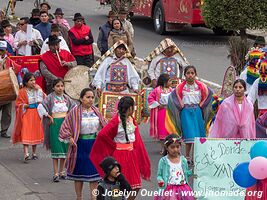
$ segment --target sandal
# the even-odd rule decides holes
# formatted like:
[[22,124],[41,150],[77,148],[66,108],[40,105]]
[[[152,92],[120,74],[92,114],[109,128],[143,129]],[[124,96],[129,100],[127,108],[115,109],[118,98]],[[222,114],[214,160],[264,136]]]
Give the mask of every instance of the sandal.
[[57,174],[56,173],[53,177],[53,182],[59,182],[59,175]]
[[63,171],[64,172],[60,172],[59,177],[60,179],[65,180],[66,178],[65,172]]
[[34,160],[38,160],[38,156],[36,154],[32,154],[32,158],[30,159]]
[[28,163],[29,159],[30,161],[30,156],[31,155],[27,154],[26,155],[24,158],[24,163]]

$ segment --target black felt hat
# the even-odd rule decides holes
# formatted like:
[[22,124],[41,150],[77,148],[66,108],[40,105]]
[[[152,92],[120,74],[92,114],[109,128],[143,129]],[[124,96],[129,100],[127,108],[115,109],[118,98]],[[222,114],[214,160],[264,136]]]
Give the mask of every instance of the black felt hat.
[[48,41],[46,43],[49,45],[55,45],[59,43],[60,43],[61,39],[60,39],[55,35],[50,35]]
[[257,36],[255,40],[254,44],[261,45],[265,46],[266,45],[265,38],[262,36]]
[[79,19],[85,20],[84,19],[84,17],[80,14],[82,13],[75,13],[73,21],[75,21]]
[[61,8],[57,8],[55,11],[54,15],[64,15],[64,14]]
[[109,156],[110,157],[106,157],[100,164],[100,166],[103,170],[106,175],[109,175],[112,170],[115,166],[118,166],[120,171],[121,171],[121,167],[120,165],[113,157]]

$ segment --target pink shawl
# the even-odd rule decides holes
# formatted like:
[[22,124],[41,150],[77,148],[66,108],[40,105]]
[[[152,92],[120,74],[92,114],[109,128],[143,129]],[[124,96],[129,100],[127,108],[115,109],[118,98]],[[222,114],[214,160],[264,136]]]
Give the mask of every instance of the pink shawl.
[[[158,131],[157,127],[158,119],[158,107],[155,108],[151,109],[150,110],[150,136],[154,138],[158,138]],[[149,106],[154,103],[157,102],[159,103],[160,97],[162,92],[162,88],[159,86],[160,87],[156,87],[150,94],[148,98],[148,102]],[[171,92],[173,90],[170,88],[169,92]],[[163,118],[162,120],[164,120]]]
[[216,116],[215,122],[214,123],[211,127],[209,137],[214,138],[246,138],[244,139],[251,138],[256,138],[254,111],[253,105],[248,101],[246,97],[244,97],[244,99],[242,103],[242,110],[240,111],[239,107],[234,95],[231,95],[231,96],[225,99],[221,105]]

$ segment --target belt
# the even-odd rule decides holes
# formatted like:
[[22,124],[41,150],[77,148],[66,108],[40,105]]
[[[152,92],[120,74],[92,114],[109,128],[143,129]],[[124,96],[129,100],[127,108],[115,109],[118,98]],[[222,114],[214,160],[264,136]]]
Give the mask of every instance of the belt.
[[196,108],[200,106],[197,104],[185,104],[184,107],[187,108],[191,107],[192,108]]
[[79,139],[83,139],[86,140],[91,139],[95,139],[96,137],[96,133],[91,133],[93,134],[81,134],[79,135]]
[[67,112],[63,112],[61,113],[52,113],[52,117],[55,118],[64,118],[67,114]]
[[33,103],[35,104],[29,104],[29,108],[28,106],[29,109],[34,109],[38,107],[38,103]]
[[123,83],[115,83],[117,84],[111,83],[106,83],[106,90],[109,91],[117,92],[121,92],[127,89],[127,84]]
[[119,150],[125,150],[132,151],[133,149],[133,143],[116,143],[116,149]]

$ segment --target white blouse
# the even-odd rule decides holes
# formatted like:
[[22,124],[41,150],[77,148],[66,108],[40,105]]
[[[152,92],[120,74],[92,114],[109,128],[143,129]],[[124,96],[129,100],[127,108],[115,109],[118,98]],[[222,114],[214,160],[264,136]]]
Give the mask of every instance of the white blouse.
[[83,111],[82,115],[81,130],[80,134],[93,134],[98,132],[100,128],[100,125],[99,118],[95,113],[94,111],[90,111],[90,112]]
[[179,185],[186,184],[186,182],[184,174],[181,163],[181,161],[178,163],[173,163],[167,158],[168,163],[170,166],[170,175],[168,179],[168,184],[173,185]]
[[30,90],[27,90],[28,102],[30,104],[41,103],[43,100],[43,93],[41,89],[36,90],[34,89]]
[[195,83],[192,85],[186,84],[183,89],[182,93],[183,97],[182,99],[185,105],[186,104],[190,105],[195,104],[199,104],[201,101],[201,91],[196,83]]
[[61,97],[55,96],[54,101],[54,105],[52,109],[52,113],[63,113],[68,112],[67,102],[66,101],[62,95]]
[[[127,143],[125,135],[125,131],[124,130],[121,122],[119,123],[118,132],[116,136],[115,135],[114,141],[117,143],[123,143],[123,144]],[[134,134],[136,127],[133,123],[129,122],[127,122],[126,127],[127,134],[128,136],[129,142],[135,142],[135,134]]]
[[161,105],[167,105],[168,103],[168,99],[171,93],[161,93],[160,99],[159,102]]

